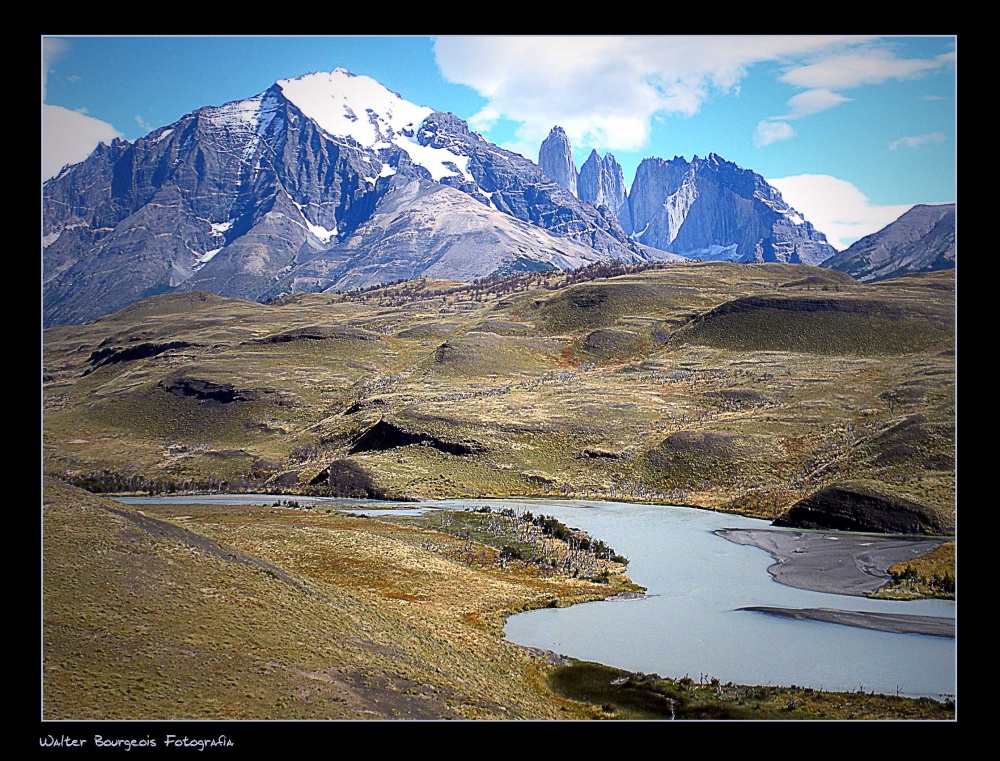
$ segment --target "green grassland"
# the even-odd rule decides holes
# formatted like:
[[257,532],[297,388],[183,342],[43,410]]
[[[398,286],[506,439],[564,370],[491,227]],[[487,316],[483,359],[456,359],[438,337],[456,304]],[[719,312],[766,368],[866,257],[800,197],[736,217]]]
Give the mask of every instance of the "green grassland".
[[[509,496],[594,497],[694,505],[773,518],[810,493],[840,481],[875,481],[887,495],[921,503],[953,526],[955,481],[954,272],[943,271],[865,285],[839,273],[799,265],[704,263],[655,267],[588,281],[567,273],[540,273],[471,285],[425,280],[349,294],[298,294],[267,305],[194,293],[154,297],[88,325],[45,331],[45,472],[63,479],[158,484],[148,488],[244,488],[323,492],[313,480],[331,461],[350,460],[382,493],[405,497]],[[391,427],[398,442],[360,450],[355,445],[379,420]],[[225,400],[194,392],[204,388],[230,394]],[[470,443],[470,451],[456,454],[455,442]],[[130,359],[138,346],[151,355]]]
[[[151,507],[139,512],[102,499],[95,492],[251,491],[408,499],[455,497],[576,497],[693,505],[771,519],[829,485],[851,484],[926,508],[950,532],[955,523],[955,272],[918,274],[867,286],[832,271],[798,265],[677,264],[577,273],[542,272],[469,284],[424,279],[348,294],[298,294],[266,304],[196,293],[155,296],[89,324],[44,332],[44,715],[48,718],[645,718],[649,703],[692,717],[948,718],[939,706],[776,692],[758,693],[558,664],[502,640],[502,619],[516,610],[601,598],[631,587],[621,567],[609,576],[540,565],[538,538],[491,533],[469,516],[450,524],[374,520],[284,508]],[[907,595],[953,571],[954,553],[898,573]],[[701,699],[725,703],[702,709]]]

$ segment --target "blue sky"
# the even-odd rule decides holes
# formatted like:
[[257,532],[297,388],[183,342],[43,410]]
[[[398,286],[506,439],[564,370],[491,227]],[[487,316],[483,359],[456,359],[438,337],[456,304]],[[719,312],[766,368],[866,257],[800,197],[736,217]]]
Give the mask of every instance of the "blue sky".
[[374,78],[413,103],[455,113],[491,141],[537,161],[538,147],[553,125],[561,125],[569,135],[579,167],[592,149],[615,154],[629,186],[643,157],[706,156],[710,151],[764,176],[838,248],[885,226],[914,204],[953,202],[957,194],[956,37],[794,36],[466,36],[435,37],[42,36],[43,179],[54,175],[65,164],[82,160],[102,140],[135,139],[198,108],[254,96],[278,80],[339,67]]

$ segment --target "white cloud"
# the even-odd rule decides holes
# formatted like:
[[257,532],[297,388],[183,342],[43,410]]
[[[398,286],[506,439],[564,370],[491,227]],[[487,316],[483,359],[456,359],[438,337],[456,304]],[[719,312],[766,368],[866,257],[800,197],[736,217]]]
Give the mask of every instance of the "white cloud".
[[898,57],[892,45],[871,36],[668,36],[443,36],[435,39],[434,50],[438,67],[446,80],[471,86],[489,102],[470,122],[483,132],[503,118],[516,123],[516,143],[538,145],[555,123],[563,127],[574,144],[586,144],[600,150],[640,150],[648,144],[653,119],[671,115],[690,116],[697,114],[707,99],[722,94],[737,94],[750,66],[768,61],[776,65],[778,80],[802,91],[788,100],[789,113],[765,120],[773,126],[758,128],[757,143],[792,137],[792,128],[775,123],[819,113],[849,100],[837,90],[915,77],[953,64],[954,52],[926,59]]
[[137,124],[143,131],[147,133],[152,132],[155,127],[147,122],[141,115],[135,115],[134,119]]
[[802,214],[818,230],[824,233],[833,247],[841,251],[858,239],[878,231],[897,219],[911,208],[912,204],[902,205],[876,206],[852,183],[827,175],[804,174],[796,176],[766,180],[780,191],[785,201]]
[[834,51],[869,38],[805,36],[654,36],[543,37],[449,36],[436,38],[434,48],[437,64],[446,80],[471,86],[489,102],[471,121],[475,129],[485,130],[501,118],[517,122],[517,142],[538,145],[555,123],[563,127],[573,143],[583,143],[599,149],[639,150],[648,143],[652,119],[664,115],[692,116],[713,95],[738,92],[739,84],[753,64]]
[[754,144],[758,147],[762,147],[777,142],[787,140],[794,137],[795,133],[792,127],[785,122],[770,120],[760,121],[757,127],[754,138]]
[[87,157],[100,142],[110,143],[112,139],[124,137],[113,126],[105,122],[59,106],[45,105],[43,109],[42,133],[43,137],[43,181],[57,175],[63,166],[81,161]]
[[936,132],[922,135],[903,137],[893,141],[889,145],[890,150],[896,150],[900,147],[911,148],[915,148],[928,143],[940,143],[946,141],[946,136],[941,132]]
[[840,95],[827,89],[813,89],[795,95],[787,102],[791,110],[783,119],[797,119],[812,115],[836,106],[851,99]]
[[[70,43],[66,40],[54,37],[44,37],[42,41],[42,182],[57,175],[65,165],[81,162],[102,142],[110,143],[114,138],[122,138],[123,134],[110,124],[86,115],[86,108],[75,111],[59,106],[44,104],[47,79],[54,65],[69,51]],[[70,75],[69,80],[80,79],[74,75]]]
[[900,59],[888,48],[868,46],[860,49],[825,55],[808,64],[790,66],[780,78],[783,82],[807,89],[846,89],[868,84],[878,84],[893,79],[908,79],[948,65],[953,58],[945,56],[928,59]]

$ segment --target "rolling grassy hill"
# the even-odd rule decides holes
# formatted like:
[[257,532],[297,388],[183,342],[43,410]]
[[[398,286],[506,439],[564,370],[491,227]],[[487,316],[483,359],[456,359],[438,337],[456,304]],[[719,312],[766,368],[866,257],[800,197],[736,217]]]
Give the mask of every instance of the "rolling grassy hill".
[[195,293],[153,297],[91,324],[45,331],[45,473],[96,489],[165,490],[219,488],[331,493],[337,483],[317,477],[333,462],[347,462],[371,484],[371,494],[405,498],[514,495],[594,497],[696,505],[770,518],[784,514],[796,501],[833,484],[866,480],[888,495],[924,505],[947,527],[954,526],[955,442],[954,271],[927,273],[865,286],[840,273],[800,265],[709,263],[623,269],[614,277],[583,278],[579,273],[541,273],[468,285],[421,280],[350,294],[299,294],[268,305]]
[[[632,587],[620,567],[608,578],[582,578],[508,560],[478,532],[460,534],[429,522],[383,521],[288,507],[150,506],[140,511],[103,498],[99,493],[234,490],[403,498],[475,496],[586,497],[697,505],[773,519],[853,492],[872,496],[880,510],[916,506],[934,531],[951,532],[955,518],[954,271],[939,272],[864,285],[838,273],[802,266],[717,263],[586,273],[536,273],[468,285],[428,279],[348,294],[299,294],[268,305],[196,293],[155,296],[88,325],[49,329],[44,333],[44,717],[58,719],[667,718],[666,709],[696,718],[954,718],[954,705],[877,696],[819,694],[787,688],[720,688],[628,674],[592,664],[559,664],[501,639],[503,616],[523,609],[595,599]],[[955,564],[953,553],[923,574],[940,576]]]

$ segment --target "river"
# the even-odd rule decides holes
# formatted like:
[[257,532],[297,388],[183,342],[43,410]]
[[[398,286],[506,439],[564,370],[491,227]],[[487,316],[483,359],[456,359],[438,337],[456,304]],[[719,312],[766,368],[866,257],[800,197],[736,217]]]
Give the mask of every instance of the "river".
[[[714,533],[717,529],[768,529],[769,522],[697,509],[590,501],[445,500],[407,507],[407,511],[489,505],[552,515],[570,526],[582,528],[629,558],[629,577],[649,590],[643,599],[620,599],[538,610],[512,616],[504,629],[509,641],[630,670],[678,678],[686,675],[695,680],[718,678],[724,683],[801,686],[831,691],[862,691],[941,699],[956,693],[956,638],[892,633],[825,622],[780,617],[741,609],[746,607],[817,608],[955,618],[956,603],[942,600],[890,601],[809,591],[777,583],[766,570],[775,562],[765,550],[730,542]],[[265,495],[210,495],[193,497],[119,498],[126,502],[211,502],[231,504],[266,504],[293,498],[302,505],[323,505],[375,515],[384,512],[373,502]]]

